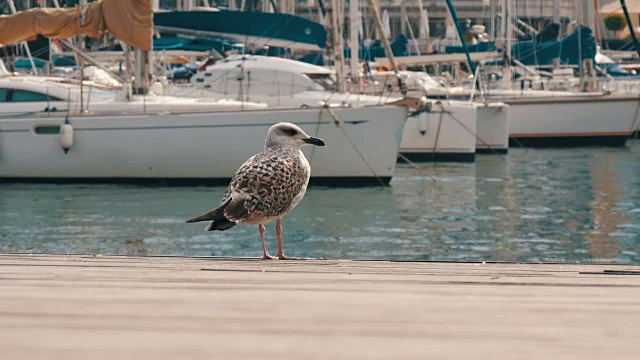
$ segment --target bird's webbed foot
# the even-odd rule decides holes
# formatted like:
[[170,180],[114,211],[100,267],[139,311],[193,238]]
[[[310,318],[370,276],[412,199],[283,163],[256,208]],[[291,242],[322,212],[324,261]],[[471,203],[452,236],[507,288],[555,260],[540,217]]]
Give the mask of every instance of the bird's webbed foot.
[[286,256],[283,254],[279,254],[275,257],[280,260],[307,260],[306,258],[302,257],[290,257]]

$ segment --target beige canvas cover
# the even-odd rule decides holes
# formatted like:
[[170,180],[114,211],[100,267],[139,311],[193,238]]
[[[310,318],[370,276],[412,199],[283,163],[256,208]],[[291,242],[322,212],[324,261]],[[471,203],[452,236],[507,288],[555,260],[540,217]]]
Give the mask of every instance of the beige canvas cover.
[[49,38],[66,39],[81,33],[95,39],[101,39],[107,31],[111,33],[117,38],[132,46],[144,50],[151,50],[152,46],[153,18],[151,0],[99,0],[89,4],[85,7],[65,8],[34,8],[11,15],[0,16],[0,44],[10,44],[33,39],[39,34]]

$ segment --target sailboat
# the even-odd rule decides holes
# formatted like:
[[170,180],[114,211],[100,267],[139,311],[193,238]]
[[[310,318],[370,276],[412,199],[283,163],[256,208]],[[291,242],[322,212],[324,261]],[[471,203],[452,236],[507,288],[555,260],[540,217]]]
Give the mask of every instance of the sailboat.
[[327,32],[321,24],[296,16],[284,13],[273,13],[234,11],[212,8],[205,11],[198,10],[188,11],[159,11],[154,14],[154,28],[158,31],[174,32],[182,34],[210,38],[214,37],[230,39],[260,47],[266,45],[285,48],[292,48],[310,51],[318,51],[325,48],[327,40]]
[[[312,167],[311,182],[344,185],[388,184],[394,174],[397,153],[407,113],[407,107],[389,105],[353,108],[347,107],[270,108],[265,104],[248,101],[208,100],[148,94],[136,94],[96,88],[85,82],[71,83],[55,78],[19,76],[4,73],[0,80],[4,101],[0,103],[0,181],[195,183],[217,184],[227,182],[241,163],[263,147],[264,135],[272,124],[282,121],[294,122],[311,135],[323,138],[328,146],[321,151],[305,150]],[[13,15],[23,19],[16,24],[34,24],[34,15],[51,14],[50,20],[61,19],[57,26],[78,22],[78,9],[38,9]],[[147,20],[145,28],[133,23],[124,23],[125,33],[149,34],[148,43],[139,46],[150,49],[152,22]],[[129,13],[128,19],[152,19],[152,10],[148,1],[132,1],[131,4],[144,5],[139,8],[140,13]],[[93,12],[123,3],[116,0],[102,0],[89,4]],[[105,12],[100,14],[108,25],[113,19]],[[0,18],[0,28],[3,21],[14,19],[10,17]],[[20,41],[21,37],[15,37],[10,41]]]
[[[273,106],[334,106],[345,104],[353,108],[399,102],[402,98],[402,94],[367,95],[356,92],[348,92],[341,88],[346,82],[338,60],[335,65],[335,71],[289,59],[276,58],[252,55],[236,55],[219,61],[191,77],[191,86],[170,89],[173,94],[217,99],[232,96],[237,100],[243,100],[263,102]],[[466,102],[433,100],[425,103],[423,109],[430,108],[408,118],[400,147],[401,154],[413,160],[451,160],[474,161],[477,143],[477,114],[479,105]],[[492,122],[490,130],[486,131],[487,141],[482,141],[480,146],[501,151],[506,150],[507,144],[506,135],[508,120],[506,106],[502,105],[497,113],[494,108],[482,114],[500,115],[500,122]],[[351,68],[352,78],[358,77],[359,69],[357,58],[357,36],[352,32],[350,37],[352,49]],[[504,131],[495,131],[494,124],[501,125]],[[351,12],[357,7],[356,2],[352,2]],[[341,39],[340,33],[333,38]]]
[[[537,76],[536,71],[513,60],[517,54],[512,57],[512,49],[520,49],[526,45],[511,46],[511,36],[508,31],[510,14],[503,14],[502,33],[501,37],[506,39],[505,50],[505,59],[501,71],[503,78],[492,87],[488,87],[482,94],[486,99],[503,102],[509,105],[511,118],[509,134],[512,145],[539,146],[624,146],[639,118],[640,96],[636,94],[620,93],[608,91],[597,91],[590,80],[590,74],[584,75],[582,91],[536,89],[531,85],[537,83],[528,76],[512,82],[513,62],[529,75]],[[458,89],[435,89],[430,94],[441,97],[467,98],[475,89]],[[595,52],[595,40],[587,28],[579,27],[575,35],[568,39],[579,44],[590,39],[594,42],[590,47]],[[589,69],[591,65],[588,51],[582,54],[576,49],[567,52],[565,46],[563,54],[568,53],[580,63],[583,69]],[[547,53],[553,44],[537,45],[525,44],[533,49],[544,49]],[[508,11],[508,3],[501,6]],[[555,46],[558,51],[562,50],[563,46]]]

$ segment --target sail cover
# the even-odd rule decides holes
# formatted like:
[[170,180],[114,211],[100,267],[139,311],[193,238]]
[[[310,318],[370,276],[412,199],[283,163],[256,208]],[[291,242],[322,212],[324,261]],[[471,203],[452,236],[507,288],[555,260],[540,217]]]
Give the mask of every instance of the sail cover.
[[157,12],[154,17],[155,29],[159,31],[173,32],[181,34],[205,37],[217,37],[234,40],[243,43],[247,42],[257,46],[269,46],[318,51],[326,48],[327,38],[327,31],[323,25],[301,17],[289,14],[275,13],[247,12],[223,10],[217,11],[181,11]]
[[65,8],[34,8],[11,15],[0,16],[0,44],[9,44],[34,39],[39,34],[49,38],[60,39],[66,39],[81,33],[95,39],[101,39],[107,31],[127,44],[142,50],[152,50],[153,14],[151,0],[99,0],[89,4],[85,7]]

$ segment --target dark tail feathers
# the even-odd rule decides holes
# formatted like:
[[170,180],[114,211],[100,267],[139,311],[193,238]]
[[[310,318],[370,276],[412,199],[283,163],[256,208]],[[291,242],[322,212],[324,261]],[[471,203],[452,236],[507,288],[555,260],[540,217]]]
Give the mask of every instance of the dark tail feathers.
[[210,231],[215,230],[224,231],[232,228],[238,224],[235,222],[224,219],[225,220],[216,220],[214,221],[205,228],[205,231]]
[[237,225],[237,223],[229,220],[224,216],[224,210],[229,204],[231,200],[230,198],[228,201],[223,204],[219,207],[209,212],[199,216],[190,219],[185,222],[190,223],[205,221],[211,221],[213,222],[204,229],[207,231],[218,230],[222,231],[227,230]]

